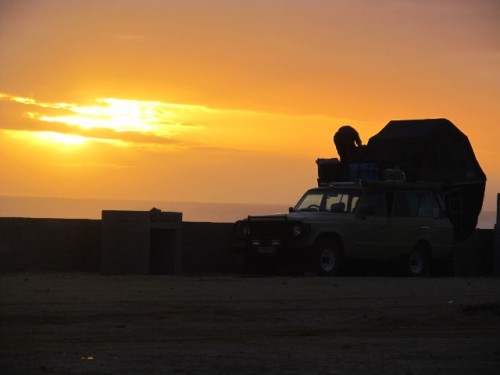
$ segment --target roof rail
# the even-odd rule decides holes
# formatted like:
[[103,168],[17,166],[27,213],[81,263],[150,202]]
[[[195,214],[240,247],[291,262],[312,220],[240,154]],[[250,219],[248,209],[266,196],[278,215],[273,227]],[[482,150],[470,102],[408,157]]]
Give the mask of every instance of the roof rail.
[[390,188],[413,189],[426,189],[438,191],[445,189],[445,184],[439,183],[420,182],[416,182],[408,183],[410,182],[389,181],[377,180],[375,181],[363,181],[362,184],[363,186],[379,188]]
[[343,186],[349,186],[358,185],[360,184],[353,181],[337,182],[324,182],[318,181],[318,186],[320,187],[324,187]]

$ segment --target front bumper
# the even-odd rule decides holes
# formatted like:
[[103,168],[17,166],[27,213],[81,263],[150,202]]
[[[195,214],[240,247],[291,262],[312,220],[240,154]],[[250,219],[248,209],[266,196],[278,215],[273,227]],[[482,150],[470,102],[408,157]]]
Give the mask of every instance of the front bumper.
[[307,255],[310,247],[302,243],[289,243],[283,240],[279,241],[271,239],[249,239],[246,243],[243,248],[245,255],[250,258],[285,260],[291,260],[304,259]]
[[310,226],[302,221],[296,220],[291,220],[285,215],[281,216],[253,217],[237,222],[234,229],[236,241],[235,242],[236,248],[245,253],[246,257],[274,259],[284,258],[297,258],[303,256],[309,246]]

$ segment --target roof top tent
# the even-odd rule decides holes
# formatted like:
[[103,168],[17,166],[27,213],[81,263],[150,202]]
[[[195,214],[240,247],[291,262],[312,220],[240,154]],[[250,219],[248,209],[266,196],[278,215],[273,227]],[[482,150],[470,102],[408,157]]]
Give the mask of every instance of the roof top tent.
[[446,119],[427,119],[425,120],[403,120],[391,121],[377,134],[369,139],[363,154],[365,159],[375,163],[381,168],[392,168],[396,166],[405,172],[407,182],[424,183],[443,183],[446,208],[455,227],[455,239],[462,239],[470,235],[476,227],[479,214],[481,210],[484,196],[486,177],[475,156],[471,145],[468,139],[453,123]]

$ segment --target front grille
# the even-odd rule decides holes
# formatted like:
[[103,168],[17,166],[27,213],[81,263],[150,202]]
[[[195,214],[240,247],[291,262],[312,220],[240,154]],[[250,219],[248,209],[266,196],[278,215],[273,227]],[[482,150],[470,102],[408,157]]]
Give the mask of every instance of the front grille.
[[255,238],[256,237],[287,237],[289,231],[288,229],[290,223],[284,218],[275,218],[271,219],[265,218],[250,218],[248,222],[250,229],[250,236]]

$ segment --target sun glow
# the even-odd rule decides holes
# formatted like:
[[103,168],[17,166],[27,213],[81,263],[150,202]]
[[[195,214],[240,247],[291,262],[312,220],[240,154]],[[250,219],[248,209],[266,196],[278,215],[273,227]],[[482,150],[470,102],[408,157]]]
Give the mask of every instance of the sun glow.
[[[143,101],[112,98],[97,98],[94,105],[82,105],[71,103],[52,103],[40,102],[34,99],[21,97],[0,93],[0,100],[20,103],[32,108],[24,114],[31,120],[53,125],[46,125],[43,129],[30,131],[38,139],[69,145],[79,145],[91,140],[112,143],[120,146],[144,143],[172,144],[173,138],[184,132],[204,128],[201,126],[192,124],[192,117],[199,118],[199,115],[210,110],[200,106],[174,104],[157,101]],[[61,124],[67,128],[62,131],[60,126],[55,124]]]
[[166,109],[164,103],[152,101],[140,101],[109,98],[100,98],[95,101],[100,105],[88,106],[83,106],[73,105],[67,109],[74,114],[53,116],[43,115],[39,116],[39,121],[52,122],[58,122],[76,126],[86,130],[91,129],[101,129],[106,128],[118,132],[127,132],[160,133],[166,135],[175,133],[171,130],[178,124],[172,123],[168,123],[167,120],[171,119],[176,115]]
[[23,131],[3,130],[2,132],[14,138],[22,140],[35,140],[52,143],[56,143],[70,146],[81,145],[88,141],[87,137],[80,136],[78,135],[66,134],[50,131],[36,131],[38,132]]
[[55,143],[63,144],[68,146],[81,145],[85,143],[88,139],[88,138],[81,136],[68,134],[64,134],[55,132],[37,132],[32,135],[34,138],[48,142]]
[[164,119],[173,116],[169,113],[160,113],[159,108],[162,104],[158,102],[126,100],[107,98],[101,98],[96,101],[105,105],[97,106],[82,107],[74,106],[70,110],[78,115],[53,117],[44,116],[39,119],[43,121],[56,121],[79,126],[85,129],[96,128],[109,128],[116,131],[129,131],[154,132],[156,128]]

